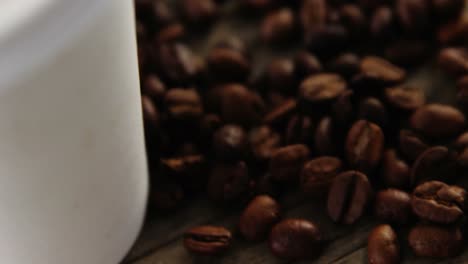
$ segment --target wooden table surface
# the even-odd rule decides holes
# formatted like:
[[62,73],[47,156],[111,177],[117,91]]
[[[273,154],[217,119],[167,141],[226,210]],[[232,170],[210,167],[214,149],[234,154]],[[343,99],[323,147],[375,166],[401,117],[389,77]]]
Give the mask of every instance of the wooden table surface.
[[[318,224],[329,243],[321,257],[314,261],[294,262],[283,261],[276,258],[271,254],[266,243],[250,243],[245,241],[236,234],[232,248],[224,256],[213,258],[192,256],[185,251],[182,241],[183,232],[191,227],[203,224],[221,225],[235,231],[240,210],[221,209],[203,198],[187,202],[183,207],[170,214],[165,215],[149,213],[141,234],[136,243],[122,264],[188,264],[192,263],[225,264],[234,264],[238,263],[249,264],[304,263],[367,263],[367,252],[366,247],[368,234],[378,222],[370,216],[364,217],[354,226],[335,225],[326,214],[325,201],[312,201],[297,193],[290,196],[285,197],[280,201],[285,212],[285,217],[297,217],[311,220]],[[257,65],[257,72],[265,66],[271,58],[278,57],[290,56],[295,48],[278,51],[272,51],[262,45],[257,38],[258,20],[241,20],[234,16],[234,6],[227,6],[221,21],[213,26],[203,39],[196,38],[190,41],[199,55],[204,55],[207,51],[216,41],[232,34],[240,36],[250,45],[257,48],[253,55],[253,59]],[[424,88],[429,96],[428,100],[446,103],[454,102],[454,81],[446,78],[435,68],[433,62],[428,62],[427,66],[413,73],[410,81]],[[403,263],[421,264],[440,263],[468,263],[468,249],[464,250],[463,254],[455,258],[447,260],[416,258],[406,244],[407,229],[399,230],[400,241],[402,245]],[[468,180],[459,184],[468,188]]]

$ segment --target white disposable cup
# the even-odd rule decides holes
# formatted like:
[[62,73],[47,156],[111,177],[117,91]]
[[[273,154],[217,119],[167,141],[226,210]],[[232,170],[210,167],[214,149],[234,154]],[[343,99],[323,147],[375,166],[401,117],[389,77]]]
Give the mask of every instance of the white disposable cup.
[[0,110],[0,263],[18,264],[116,264],[122,259],[136,238],[142,224],[146,203],[148,184],[143,135],[132,0],[0,0]]

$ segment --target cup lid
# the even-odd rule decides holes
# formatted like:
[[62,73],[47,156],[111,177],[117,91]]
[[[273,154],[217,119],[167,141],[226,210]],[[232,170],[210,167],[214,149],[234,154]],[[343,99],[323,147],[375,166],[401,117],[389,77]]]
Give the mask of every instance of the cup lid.
[[5,85],[19,77],[18,75],[23,74],[44,62],[49,57],[74,40],[94,18],[98,15],[106,0],[0,0],[0,89],[4,89]]

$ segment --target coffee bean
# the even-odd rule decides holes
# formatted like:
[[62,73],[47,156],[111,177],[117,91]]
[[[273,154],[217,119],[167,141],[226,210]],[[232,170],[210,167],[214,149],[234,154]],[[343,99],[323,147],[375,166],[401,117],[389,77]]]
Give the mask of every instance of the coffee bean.
[[339,128],[347,131],[350,126],[355,119],[355,107],[353,103],[354,92],[351,90],[347,90],[340,94],[340,95],[335,101],[332,105],[331,110],[332,119]]
[[395,110],[405,113],[412,112],[423,106],[426,102],[424,93],[421,89],[409,86],[403,85],[394,87],[386,88],[384,93],[386,102]]
[[412,185],[425,181],[437,179],[438,180],[443,180],[445,181],[450,180],[457,176],[456,173],[456,164],[454,154],[445,147],[443,146],[436,146],[428,149],[421,154],[420,155],[413,164],[411,171],[411,181]]
[[371,172],[376,168],[380,161],[382,156],[384,144],[384,136],[380,127],[373,123],[363,120],[359,120],[351,128],[347,136],[345,150],[347,159],[351,167],[364,172]]
[[406,72],[402,69],[379,57],[367,56],[361,60],[360,69],[360,73],[352,80],[358,85],[354,85],[355,89],[359,92],[364,92],[361,90],[366,90],[371,89],[370,93],[378,93],[380,87],[397,84],[403,81],[406,76]]
[[347,86],[346,81],[337,74],[324,73],[311,76],[307,78],[300,84],[299,91],[299,99],[301,103],[301,108],[307,112],[313,113],[316,109],[325,106],[330,106],[333,101],[343,92],[346,90]]
[[305,162],[308,158],[310,154],[309,148],[307,146],[298,144],[300,145],[291,145],[284,147],[278,149],[272,154],[270,162],[269,171],[273,179],[279,182],[292,182],[296,181],[299,177],[300,172]]
[[267,126],[261,126],[252,129],[249,133],[248,137],[250,149],[251,149],[251,153],[255,161],[262,163],[269,162],[270,158],[276,149],[280,147],[281,142],[281,138],[279,134],[275,132]]
[[396,264],[400,263],[400,247],[399,242],[397,236],[395,232],[390,225],[379,225],[373,229],[369,235],[367,247],[368,262],[372,264]]
[[382,161],[382,166],[381,175],[386,187],[391,187],[396,188],[407,189],[410,185],[410,168],[408,164],[403,160],[398,157],[396,150],[392,149],[387,149],[384,153]]
[[239,203],[248,191],[250,178],[249,177],[247,165],[242,161],[231,163],[220,163],[214,164],[210,173],[207,189],[208,194],[213,201],[219,203]]
[[202,190],[206,186],[208,169],[207,166],[207,161],[204,156],[200,155],[191,154],[175,158],[165,159],[161,160],[162,169],[162,173],[169,178],[174,179],[181,184],[182,187],[188,192],[197,192]]
[[186,249],[190,252],[195,254],[208,255],[216,255],[221,253],[225,251],[229,248],[231,244],[232,236],[230,231],[223,227],[213,226],[199,226],[190,229],[184,233],[184,245]]
[[452,75],[457,76],[468,74],[468,51],[464,48],[445,48],[440,51],[438,59],[438,63],[441,68],[446,72]]
[[178,42],[183,40],[186,35],[186,31],[184,25],[180,23],[176,22],[167,25],[161,28],[155,37],[153,43],[153,45],[158,46],[170,44]]
[[303,0],[302,7],[300,11],[300,17],[303,28],[305,32],[308,32],[315,28],[319,26],[325,25],[327,18],[327,4],[325,0]]
[[410,124],[413,129],[420,132],[428,137],[437,139],[455,136],[462,132],[466,124],[465,116],[457,109],[447,105],[435,104],[428,104],[421,107],[410,117]]
[[465,75],[458,80],[456,85],[457,87],[457,101],[461,107],[466,108],[468,105],[468,75]]
[[237,50],[230,48],[223,48],[219,47],[211,50],[207,57],[208,68],[210,73],[210,77],[216,82],[226,83],[233,82],[245,82],[250,74],[251,67],[249,59],[241,52]]
[[411,204],[414,213],[423,220],[429,221],[442,224],[451,224],[459,220],[464,214],[464,210],[466,205],[467,193],[463,188],[456,186],[450,186],[444,183],[437,181],[431,181],[422,184],[416,187],[413,193]]
[[314,137],[314,144],[317,155],[332,155],[339,154],[337,146],[341,143],[336,136],[336,129],[335,125],[330,117],[326,116],[319,121]]
[[295,68],[297,78],[302,79],[303,79],[308,76],[311,75],[318,73],[322,71],[322,66],[320,62],[317,58],[317,57],[312,54],[305,51],[301,51],[295,56],[294,61],[294,70]]
[[211,22],[217,17],[219,12],[217,4],[212,0],[183,0],[181,4],[182,10],[183,15],[188,22],[193,26],[201,26],[209,22]]
[[288,99],[279,105],[274,108],[268,113],[266,115],[264,118],[263,122],[266,124],[277,126],[281,127],[283,125],[289,120],[296,111],[297,109],[297,104],[296,100],[292,99]]
[[296,94],[297,84],[295,73],[294,64],[293,60],[285,59],[278,59],[271,62],[267,69],[266,73],[267,85],[270,90],[276,90],[282,93],[287,94]]
[[219,116],[215,114],[205,114],[201,119],[199,125],[199,127],[202,144],[205,144],[204,149],[208,150],[211,149],[212,137],[217,130],[223,125]]
[[358,106],[358,111],[357,118],[369,121],[374,123],[382,127],[387,127],[389,120],[388,113],[386,108],[384,104],[378,99],[374,97],[369,97],[362,100],[361,101]]
[[463,239],[463,235],[460,229],[455,227],[445,227],[427,224],[420,224],[412,228],[408,236],[408,242],[415,255],[422,257],[444,258],[456,256],[461,253],[464,245]]
[[158,59],[158,69],[162,72],[163,76],[170,84],[175,85],[185,85],[190,84],[193,80],[197,72],[197,68],[195,63],[194,56],[190,49],[184,45],[179,43],[175,44],[165,44],[161,45],[157,48],[156,55]]
[[346,224],[353,224],[363,215],[372,195],[372,188],[367,178],[367,176],[360,172],[356,171],[348,171],[342,173],[335,177],[330,187],[327,204],[328,213],[333,221]]
[[311,118],[307,116],[299,115],[295,115],[290,119],[286,128],[285,137],[285,141],[286,145],[303,143],[310,146],[313,142],[314,131],[315,127],[313,122]]
[[267,15],[264,19],[261,25],[261,32],[260,34],[264,42],[269,43],[282,43],[286,42],[292,38],[295,34],[296,27],[295,14],[291,9],[287,8],[282,8]]
[[467,39],[468,29],[468,15],[466,12],[462,12],[462,16],[460,18],[447,23],[440,26],[437,32],[437,38],[439,42],[444,45],[450,44],[453,45],[458,45],[467,43],[468,37]]
[[326,58],[335,55],[347,47],[349,43],[349,34],[347,30],[344,26],[337,24],[330,24],[328,25],[324,25],[312,28],[305,32],[305,41],[307,48],[318,56]]
[[432,0],[432,9],[436,16],[440,21],[444,21],[453,20],[461,15],[464,9],[465,4],[465,0]]
[[412,34],[419,33],[419,34],[427,32],[431,25],[431,7],[429,1],[423,0],[396,0],[396,5],[395,10],[400,23],[404,30]]
[[155,75],[149,75],[144,79],[142,90],[144,94],[152,98],[160,107],[167,89],[164,83]]
[[200,96],[198,94],[195,89],[183,89],[175,88],[168,91],[165,96],[164,101],[166,111],[172,119],[179,121],[193,121],[199,119],[203,113],[203,108]]
[[340,159],[335,157],[327,156],[322,156],[307,162],[302,169],[300,183],[302,191],[307,194],[314,196],[321,196],[326,195],[331,184],[333,180],[342,170],[344,166]]
[[352,53],[344,53],[331,60],[329,63],[327,67],[329,71],[337,73],[344,77],[348,79],[355,75],[359,70],[360,64],[360,59],[356,54]]
[[398,65],[407,66],[415,66],[425,63],[430,54],[430,47],[425,41],[417,40],[401,39],[394,42],[389,46],[385,50],[385,57],[390,61]]
[[254,198],[248,205],[241,215],[239,222],[239,229],[242,235],[248,240],[252,241],[256,241],[264,239],[267,235],[275,223],[279,221],[280,217],[280,207],[278,203],[272,198],[266,195],[261,195]]
[[323,240],[321,232],[315,223],[300,219],[286,219],[275,225],[270,234],[269,245],[272,253],[278,257],[291,260],[312,259],[316,258],[322,252],[323,246]]
[[219,48],[224,49],[224,48],[237,51],[244,55],[247,58],[251,57],[250,56],[250,52],[248,48],[246,43],[236,35],[228,35],[215,43],[214,48],[214,49]]
[[465,132],[459,136],[455,141],[453,144],[456,149],[458,150],[462,150],[468,147],[468,132]]
[[375,203],[375,213],[378,218],[384,221],[393,223],[402,224],[407,224],[412,216],[411,201],[411,196],[407,193],[403,191],[396,189],[387,189],[381,191],[377,193]]
[[400,132],[399,139],[399,151],[404,155],[407,160],[412,161],[416,160],[420,155],[430,147],[429,145],[425,143],[421,137],[417,135],[413,132],[409,130],[402,129]]
[[366,16],[358,5],[352,4],[344,4],[339,9],[339,14],[341,23],[346,27],[352,38],[356,38],[362,36],[366,29]]
[[378,41],[382,42],[387,41],[394,38],[397,32],[396,18],[394,12],[390,7],[386,6],[381,6],[375,10],[370,19],[369,28],[370,33],[373,38]]
[[213,140],[212,144],[214,157],[217,159],[229,161],[242,159],[246,157],[248,149],[248,141],[247,136],[243,128],[239,126],[235,125],[230,125],[228,124],[218,129],[213,136]]
[[150,97],[143,95],[141,98],[142,104],[142,108],[145,126],[149,129],[157,129],[159,126],[160,118],[160,114],[158,110]]

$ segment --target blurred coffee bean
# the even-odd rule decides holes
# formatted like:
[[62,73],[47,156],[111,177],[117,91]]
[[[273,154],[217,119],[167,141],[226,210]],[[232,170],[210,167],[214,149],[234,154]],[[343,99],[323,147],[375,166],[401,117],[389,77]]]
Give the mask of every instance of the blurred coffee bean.
[[272,198],[266,195],[261,195],[256,197],[248,204],[246,208],[243,212],[240,217],[239,224],[239,229],[244,238],[248,240],[253,241],[263,240],[268,234],[271,229],[275,223],[279,221],[280,217],[280,207],[278,203]]
[[223,227],[213,226],[199,226],[187,230],[184,234],[184,245],[186,249],[190,252],[195,254],[206,255],[217,255],[224,252],[229,248],[231,244],[232,236],[230,231]]
[[247,197],[245,196],[249,188],[249,184],[250,180],[246,163],[242,161],[231,163],[218,163],[214,164],[211,170],[207,187],[207,193],[212,200],[217,203],[237,203],[241,202]]
[[379,164],[383,153],[384,141],[384,134],[379,126],[366,120],[358,120],[351,128],[347,136],[345,150],[347,159],[351,167],[363,172],[368,173],[372,172]]
[[451,224],[456,222],[464,216],[464,211],[466,207],[467,192],[463,188],[456,186],[450,186],[444,183],[437,181],[431,181],[422,184],[416,187],[413,193],[411,204],[414,213],[423,220],[429,221],[442,224]]
[[335,177],[330,187],[327,204],[328,213],[330,217],[334,222],[348,224],[354,224],[364,213],[370,201],[372,194],[372,188],[368,180],[366,175],[356,171],[348,171],[342,173]]
[[437,139],[455,136],[461,133],[465,127],[466,121],[464,114],[457,109],[448,105],[436,104],[427,104],[416,110],[410,119],[410,124],[413,129],[420,132],[428,137]]
[[465,75],[458,80],[456,85],[457,89],[457,101],[461,107],[466,108],[464,109],[468,108],[468,75]]
[[204,149],[206,150],[211,149],[211,140],[216,130],[221,127],[222,123],[222,122],[219,116],[215,114],[205,114],[201,119],[199,125],[200,134],[201,138],[202,144],[205,144]]
[[287,145],[294,144],[303,143],[307,145],[312,145],[314,138],[314,131],[315,127],[313,122],[311,118],[307,116],[301,115],[295,115],[290,119],[286,128],[285,135],[285,142]]
[[158,33],[157,33],[153,42],[153,45],[158,46],[166,44],[172,42],[178,42],[183,40],[186,35],[186,31],[184,25],[180,23],[171,23],[161,28]]
[[217,17],[219,12],[217,4],[212,0],[182,0],[181,3],[182,14],[189,24],[193,26],[201,26],[213,21]]
[[327,156],[322,156],[309,161],[305,163],[302,169],[300,178],[300,185],[303,192],[309,195],[318,197],[329,194],[327,193],[333,180],[342,170],[344,166],[340,159],[335,157]]
[[303,28],[305,32],[309,32],[314,29],[321,26],[325,25],[327,18],[327,4],[325,0],[304,0],[301,7],[300,12],[300,17]]
[[394,38],[397,33],[397,26],[395,14],[391,8],[387,6],[381,6],[374,11],[370,18],[369,26],[369,30],[372,37],[377,41],[384,42]]
[[415,255],[421,257],[443,258],[454,257],[460,254],[463,250],[464,242],[462,231],[456,227],[446,227],[428,224],[419,224],[411,229],[408,236],[408,242]]
[[409,222],[412,215],[411,202],[411,196],[407,193],[403,191],[396,189],[386,189],[377,193],[374,206],[375,208],[375,213],[378,218],[386,222],[394,223],[399,224],[406,224]]
[[382,167],[381,171],[382,179],[386,187],[391,187],[395,188],[406,189],[410,187],[410,168],[408,164],[403,160],[399,157],[395,149],[389,149],[384,152],[382,163]]
[[384,94],[385,100],[390,107],[395,111],[399,113],[410,113],[418,109],[424,105],[426,101],[425,94],[421,89],[414,87],[406,85],[399,85],[401,86],[390,87],[385,89]]
[[356,39],[366,33],[366,23],[367,23],[365,15],[359,6],[354,4],[345,4],[340,7],[339,12],[340,21],[347,29],[352,39]]
[[387,128],[389,121],[388,113],[384,104],[378,99],[374,97],[368,97],[362,100],[361,100],[358,106],[358,110],[357,117],[358,119],[362,119],[376,124],[383,128]]
[[465,1],[463,0],[432,0],[432,9],[435,14],[435,15],[439,21],[443,21],[454,20],[458,17],[460,16],[464,9],[465,5]]
[[298,180],[300,172],[306,160],[309,158],[310,152],[308,147],[304,145],[299,144],[297,145],[291,145],[276,149],[273,153],[270,161],[269,172],[274,180],[281,182],[295,182]]
[[458,19],[456,19],[448,23],[441,25],[438,29],[437,34],[437,38],[440,44],[446,45],[449,44],[457,44],[459,45],[466,44],[468,40],[468,13],[462,11],[462,16]]
[[463,75],[468,74],[468,50],[464,48],[459,47],[457,48],[445,48],[441,50],[439,54],[438,61],[439,66],[443,70],[449,74],[457,77]]
[[288,94],[296,94],[297,86],[297,82],[295,74],[294,61],[287,59],[276,59],[271,62],[268,67],[266,71],[266,77],[267,85],[268,89],[280,91],[281,93]]
[[424,0],[396,0],[395,8],[397,16],[401,25],[406,32],[413,34],[423,34],[429,30],[432,25],[431,12],[431,2]]
[[457,177],[456,164],[454,153],[453,153],[443,146],[435,146],[428,149],[421,154],[418,157],[413,164],[411,171],[411,183],[413,186],[422,182],[430,180],[440,180],[447,181]]
[[398,65],[407,66],[415,66],[423,64],[430,56],[430,46],[426,42],[418,40],[414,40],[400,39],[393,43],[385,49],[385,57],[390,61]]
[[295,15],[291,9],[287,8],[282,8],[267,15],[262,22],[260,32],[260,34],[264,42],[269,43],[285,43],[298,34],[295,34],[297,28],[296,24]]
[[166,111],[170,118],[177,121],[195,121],[199,119],[203,113],[203,106],[199,95],[196,90],[192,89],[187,89],[176,88],[168,90],[165,96],[164,101]]
[[317,128],[315,132],[314,139],[315,152],[319,155],[335,155],[339,154],[338,146],[341,146],[342,140],[337,140],[340,138],[335,136],[337,135],[336,131],[336,127],[334,123],[332,118],[328,116],[324,116],[318,123]]
[[161,72],[166,80],[172,85],[186,85],[190,84],[193,80],[197,72],[197,68],[195,62],[193,54],[188,47],[182,44],[163,44],[156,48],[156,58],[158,58],[158,68]]
[[386,86],[393,85],[400,83],[404,80],[406,76],[406,71],[392,64],[386,60],[378,57],[371,56],[367,56],[361,60],[360,69],[360,73],[353,78],[353,88],[357,93],[364,94],[374,94],[378,95],[380,92],[382,87]]
[[318,109],[322,109],[322,111],[324,107],[330,107],[331,103],[347,88],[347,84],[345,80],[340,76],[336,74],[324,73],[311,76],[307,78],[300,84],[299,89],[299,98],[301,105],[301,109],[307,113],[314,114]]
[[254,128],[249,132],[248,137],[251,155],[252,155],[255,161],[262,163],[268,162],[274,151],[280,147],[281,143],[281,138],[279,134],[273,131],[270,127],[266,126],[260,126],[255,128]]
[[424,142],[422,138],[411,131],[409,130],[402,129],[400,132],[399,139],[399,150],[404,156],[407,160],[412,162],[413,161],[417,159],[420,155],[430,147],[427,143]]
[[400,244],[397,236],[395,232],[390,225],[379,225],[373,229],[369,235],[368,239],[367,250],[368,262],[372,264],[396,264],[400,263]]
[[347,47],[349,43],[349,34],[347,30],[344,26],[337,24],[332,24],[328,25],[322,25],[311,29],[305,32],[305,42],[308,49],[312,52],[318,56],[325,58],[335,55]]
[[312,75],[318,73],[322,71],[322,66],[320,62],[317,58],[317,57],[312,54],[305,51],[301,51],[295,56],[294,61],[294,70],[295,68],[297,78],[301,80],[310,75]]
[[146,128],[153,129],[157,129],[159,126],[160,118],[160,114],[158,110],[154,104],[152,99],[146,95],[142,95],[141,99],[142,103],[142,109],[145,126]]
[[269,242],[269,246],[273,254],[279,258],[291,260],[298,260],[313,259],[319,256],[323,248],[323,238],[321,232],[315,223],[300,219],[286,219],[274,226],[270,234]]
[[162,103],[167,89],[164,83],[160,80],[158,76],[152,74],[147,76],[143,82],[142,92],[153,99],[157,106],[162,107]]
[[462,150],[468,147],[468,132],[465,132],[459,136],[455,141],[453,144],[456,150]]
[[213,141],[212,143],[214,158],[222,160],[229,161],[241,160],[247,156],[248,146],[248,141],[247,136],[243,128],[239,126],[235,125],[228,124],[221,127],[217,130],[213,136]]
[[274,108],[268,113],[264,116],[263,123],[271,125],[281,127],[286,124],[286,123],[293,115],[297,110],[297,103],[295,99],[289,99]]
[[329,71],[337,73],[344,77],[348,79],[355,75],[355,74],[359,72],[360,63],[360,59],[356,54],[352,53],[344,53],[332,59],[329,63],[328,62],[327,68]]
[[336,125],[339,130],[340,134],[345,134],[355,118],[355,107],[353,101],[354,92],[351,90],[345,90],[335,101],[332,105],[331,112],[332,118]]
[[207,57],[208,71],[209,69],[210,77],[216,82],[226,83],[233,82],[245,82],[247,79],[251,69],[250,61],[243,52],[232,48],[224,47],[217,47],[212,49],[209,53]]

